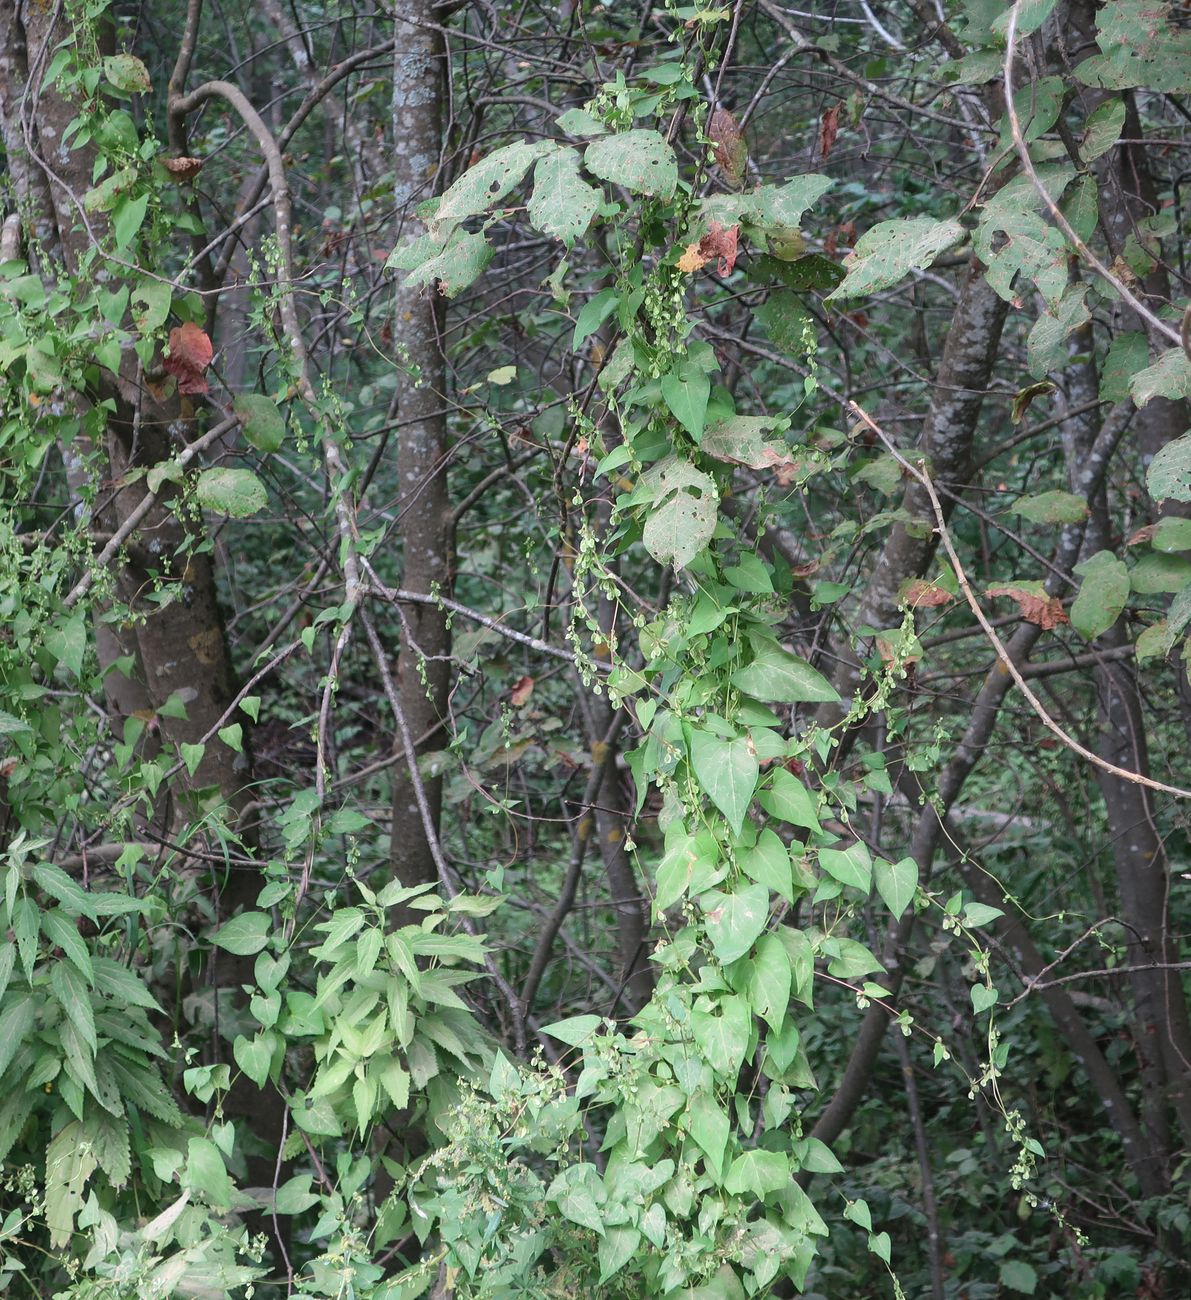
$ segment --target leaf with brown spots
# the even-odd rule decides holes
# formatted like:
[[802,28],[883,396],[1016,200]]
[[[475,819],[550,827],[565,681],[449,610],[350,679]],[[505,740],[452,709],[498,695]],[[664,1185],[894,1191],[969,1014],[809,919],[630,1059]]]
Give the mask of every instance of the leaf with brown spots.
[[169,337],[169,353],[163,361],[164,369],[176,378],[178,392],[187,395],[199,395],[208,393],[208,385],[205,373],[213,358],[213,349],[210,339],[200,326],[191,322],[171,329]]
[[1051,630],[1070,621],[1058,599],[1046,593],[1040,582],[1025,582],[1016,584],[1007,584],[986,588],[986,594],[991,597],[1008,596],[1018,604],[1023,619],[1046,630]]

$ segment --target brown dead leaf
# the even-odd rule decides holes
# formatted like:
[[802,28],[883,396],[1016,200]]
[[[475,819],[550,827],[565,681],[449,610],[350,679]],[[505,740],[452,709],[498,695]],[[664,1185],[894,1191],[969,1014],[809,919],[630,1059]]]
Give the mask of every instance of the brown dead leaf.
[[918,578],[908,585],[903,597],[905,603],[913,608],[929,608],[943,606],[955,599],[954,594],[933,583]]
[[706,132],[714,147],[714,159],[732,184],[737,185],[742,181],[747,164],[747,148],[740,128],[733,115],[723,107],[716,107],[710,116]]
[[184,156],[169,158],[164,158],[160,160],[164,168],[179,181],[188,181],[198,174],[203,165],[203,160],[195,157]]
[[875,644],[882,661],[887,664],[899,662],[908,667],[917,663],[921,658],[921,654],[904,654],[901,645],[879,634],[875,639]]
[[838,129],[841,106],[837,104],[823,111],[821,120],[819,142],[821,159],[826,160],[831,151],[838,134]]
[[1046,630],[1051,630],[1058,626],[1069,622],[1069,618],[1058,599],[1052,596],[1045,596],[1021,587],[1007,584],[988,588],[986,594],[991,597],[1008,596],[1018,604],[1023,619]]
[[678,260],[677,265],[678,269],[684,273],[692,273],[701,269],[709,259],[702,256],[699,250],[700,246],[699,242],[693,242],[687,246],[684,252]]
[[523,676],[514,684],[510,696],[511,703],[516,707],[523,707],[529,700],[533,692],[535,680],[532,676]]
[[1145,543],[1149,543],[1152,539],[1157,529],[1157,524],[1150,524],[1140,528],[1130,535],[1125,544],[1130,547]]
[[208,385],[205,373],[213,357],[213,348],[209,338],[199,325],[187,322],[170,330],[169,339],[169,354],[163,361],[164,369],[176,378],[178,392],[182,394],[199,395],[208,393]]
[[734,267],[738,251],[739,225],[725,228],[719,221],[712,221],[708,231],[702,236],[697,247],[698,254],[706,262],[718,257],[717,271],[722,277],[730,274]]

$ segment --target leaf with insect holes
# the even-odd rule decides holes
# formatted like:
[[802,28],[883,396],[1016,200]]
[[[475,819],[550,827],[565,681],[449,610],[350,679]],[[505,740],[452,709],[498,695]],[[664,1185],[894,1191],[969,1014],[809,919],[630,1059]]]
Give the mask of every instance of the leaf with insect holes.
[[810,469],[811,463],[803,450],[798,455],[783,441],[767,440],[766,434],[773,432],[785,422],[778,417],[748,416],[737,415],[715,423],[706,430],[700,444],[702,452],[718,460],[759,470],[772,470],[779,485],[785,486],[792,482],[800,470]]
[[670,457],[650,469],[642,478],[654,493],[654,502],[643,530],[643,542],[650,554],[661,563],[671,563],[676,568],[683,568],[695,558],[711,538],[715,530],[719,497],[715,483],[709,476],[678,457]]
[[196,496],[201,505],[206,509],[235,518],[246,518],[264,508],[267,503],[267,494],[264,486],[254,473],[248,470],[231,468],[206,469],[199,475],[196,486]]
[[395,249],[386,262],[386,269],[404,268],[412,271],[403,284],[407,287],[437,283],[438,290],[445,298],[451,298],[474,282],[487,266],[495,250],[482,234],[461,229],[454,229],[444,245],[438,244],[432,236],[427,235]]
[[827,301],[872,293],[895,285],[911,271],[927,268],[939,254],[959,241],[964,235],[964,229],[958,221],[916,217],[884,221],[874,226],[863,235],[845,260],[847,275],[838,288],[826,297]]
[[1191,434],[1185,434],[1162,447],[1155,455],[1147,472],[1147,487],[1152,498],[1159,502],[1164,500],[1191,501]]
[[1154,364],[1133,375],[1129,390],[1137,407],[1145,407],[1154,397],[1161,397],[1176,401],[1191,398],[1191,363],[1181,347],[1175,347],[1164,352]]
[[424,219],[435,238],[441,241],[465,219],[486,211],[507,195],[524,177],[533,163],[558,148],[553,142],[528,142],[522,141],[496,150],[478,161],[459,177],[442,196],[431,200],[419,207],[418,214]]
[[169,351],[163,362],[164,369],[176,378],[178,392],[185,395],[199,395],[208,393],[208,385],[205,373],[213,358],[213,349],[210,339],[202,328],[193,322],[187,322],[170,330]]
[[527,209],[530,222],[535,228],[569,246],[584,234],[602,201],[601,192],[583,180],[579,173],[579,154],[574,148],[563,148],[538,160],[534,173],[534,187]]
[[125,53],[107,56],[103,60],[103,68],[104,76],[108,83],[119,90],[132,93],[147,91],[152,87],[148,71],[144,63],[134,55]]
[[676,189],[678,176],[676,158],[673,150],[657,130],[639,129],[594,139],[586,148],[584,162],[585,169],[599,179],[623,186],[630,191],[663,198],[670,198]]

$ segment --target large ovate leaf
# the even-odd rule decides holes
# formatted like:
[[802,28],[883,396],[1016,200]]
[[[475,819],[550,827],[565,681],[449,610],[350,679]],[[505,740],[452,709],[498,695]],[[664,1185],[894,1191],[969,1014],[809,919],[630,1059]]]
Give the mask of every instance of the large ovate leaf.
[[534,171],[534,189],[528,204],[528,217],[535,228],[570,245],[585,232],[602,201],[600,192],[581,178],[579,171],[579,154],[575,149],[565,148],[554,151],[539,160]]
[[776,646],[764,646],[747,665],[733,673],[731,680],[733,685],[746,694],[763,701],[787,703],[838,702],[840,698],[836,690],[827,679],[803,659]]
[[250,955],[260,952],[267,944],[272,928],[272,921],[268,913],[251,911],[242,913],[225,923],[213,936],[213,941],[218,947],[237,955]]
[[1130,571],[1131,589],[1140,594],[1175,593],[1183,589],[1191,580],[1191,560],[1185,557],[1172,554],[1155,553],[1143,556]]
[[1164,352],[1154,364],[1134,374],[1130,386],[1130,392],[1137,407],[1144,407],[1157,396],[1173,400],[1182,400],[1191,397],[1191,364],[1182,347],[1174,347]]
[[712,1096],[701,1090],[691,1097],[687,1117],[687,1124],[691,1136],[705,1154],[712,1170],[718,1176],[722,1171],[723,1158],[729,1135],[730,1123],[727,1115]]
[[601,1207],[606,1200],[607,1194],[597,1171],[591,1164],[583,1162],[569,1166],[556,1176],[546,1193],[547,1199],[554,1202],[566,1218],[601,1235],[605,1232]]
[[439,198],[430,200],[419,208],[419,215],[424,219],[435,238],[442,239],[462,221],[469,217],[485,212],[499,202],[520,182],[534,162],[559,147],[550,142],[528,142],[522,141],[496,150],[474,164]]
[[748,994],[753,1011],[768,1023],[773,1030],[779,1030],[787,1013],[791,996],[793,975],[790,957],[780,938],[773,933],[762,934],[757,941],[749,975]]
[[735,832],[739,832],[755,789],[759,771],[759,761],[751,740],[747,736],[730,741],[703,730],[692,731],[690,742],[690,756],[693,773],[701,788],[724,815]]
[[866,896],[871,890],[873,868],[871,856],[866,846],[861,841],[856,841],[843,850],[824,848],[819,851],[819,861],[824,870],[840,883],[858,890]]
[[1079,592],[1069,611],[1071,624],[1086,640],[1093,640],[1112,626],[1123,610],[1130,591],[1130,577],[1127,567],[1109,551],[1101,551],[1075,568],[1075,572],[1083,577]]
[[1156,454],[1147,471],[1147,487],[1152,498],[1159,502],[1166,500],[1191,501],[1191,434],[1186,434],[1163,446]]
[[792,904],[794,900],[793,875],[789,849],[773,830],[765,828],[760,834],[755,845],[750,848],[737,850],[737,863],[747,876]]
[[817,805],[814,797],[798,778],[784,768],[778,768],[773,774],[768,787],[759,793],[758,798],[762,807],[772,815],[791,824],[817,832],[821,829],[817,814]]
[[264,508],[268,502],[266,489],[257,476],[250,470],[227,468],[216,468],[202,471],[198,476],[195,492],[198,501],[206,509],[235,518],[249,517]]
[[743,997],[729,996],[721,999],[718,1005],[718,1014],[698,1009],[691,1012],[690,1024],[696,1043],[706,1056],[709,1063],[719,1074],[730,1077],[738,1071],[747,1053],[752,1032],[752,1018],[748,1004]]
[[218,1213],[230,1209],[233,1196],[233,1190],[222,1155],[213,1141],[200,1137],[189,1138],[186,1167],[182,1185]]
[[926,217],[913,217],[882,222],[865,232],[845,261],[847,275],[841,284],[827,297],[827,301],[873,293],[896,284],[911,271],[927,268],[940,253],[959,241],[965,233],[961,224],[954,219],[938,220]]
[[725,1190],[732,1194],[741,1195],[748,1193],[760,1198],[784,1188],[790,1180],[788,1157],[783,1153],[754,1149],[743,1153],[734,1160],[725,1178]]
[[753,884],[729,894],[710,890],[699,899],[704,910],[707,933],[717,958],[726,965],[745,955],[764,929],[769,913],[769,892],[763,885]]
[[701,439],[710,392],[710,381],[706,373],[697,367],[687,364],[663,376],[660,385],[663,398],[672,414],[697,443]]
[[913,899],[918,885],[919,873],[916,861],[909,856],[893,864],[878,858],[873,864],[873,877],[878,893],[895,918],[900,918]]
[[266,453],[278,450],[283,443],[286,431],[284,417],[273,400],[263,394],[243,394],[236,398],[233,409],[242,427],[245,438],[257,450]]
[[655,498],[642,533],[645,547],[656,560],[681,568],[689,564],[713,536],[716,524],[719,496],[715,483],[709,476],[679,457],[670,457],[650,469],[644,476],[645,481],[653,490]]
[[1150,91],[1183,94],[1191,92],[1191,32],[1174,24],[1172,7],[1163,0],[1113,0],[1099,7],[1097,14],[1097,42],[1101,52],[1079,62],[1075,74],[1087,85],[1118,89],[1146,86]]
[[444,247],[428,235],[393,250],[386,264],[388,268],[410,269],[411,273],[405,281],[407,287],[436,284],[443,297],[451,298],[473,283],[484,270],[494,254],[494,249],[482,234],[457,228],[452,231]]
[[664,198],[672,197],[677,185],[677,164],[673,149],[656,130],[640,129],[596,138],[587,145],[584,156],[584,166],[592,175],[637,193]]
[[1014,512],[1036,524],[1063,525],[1078,523],[1088,517],[1088,506],[1083,498],[1064,491],[1054,490],[1028,497],[1019,498],[1013,507]]

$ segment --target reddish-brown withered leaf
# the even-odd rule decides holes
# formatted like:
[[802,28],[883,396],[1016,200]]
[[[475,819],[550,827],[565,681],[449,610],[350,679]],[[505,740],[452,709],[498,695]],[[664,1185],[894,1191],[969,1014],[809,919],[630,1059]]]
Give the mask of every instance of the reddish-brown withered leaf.
[[535,680],[532,676],[523,676],[514,683],[510,696],[510,700],[515,707],[522,707],[527,704],[533,692]]
[[826,160],[830,153],[838,133],[840,110],[840,105],[836,104],[823,112],[821,120],[819,145],[821,159]]
[[208,385],[205,372],[213,357],[213,348],[210,340],[202,328],[191,322],[171,329],[169,337],[169,353],[163,361],[164,369],[176,378],[178,392],[185,395],[199,395],[208,393]]
[[163,166],[172,176],[181,181],[190,180],[201,170],[203,163],[201,159],[188,156],[180,156],[160,159]]
[[725,229],[719,221],[712,221],[708,231],[701,238],[698,245],[698,255],[707,261],[718,257],[717,271],[722,276],[730,274],[734,266],[738,250],[739,225],[735,225]]
[[1058,599],[1021,586],[1004,585],[987,588],[987,594],[992,597],[999,596],[1008,596],[1018,604],[1023,619],[1046,630],[1050,630],[1058,626],[1069,622],[1069,618]]
[[732,185],[738,185],[743,178],[747,162],[747,148],[739,126],[734,117],[728,110],[717,106],[713,111],[708,122],[707,134],[714,146],[714,159]]
[[916,579],[907,586],[903,596],[904,602],[913,608],[927,608],[945,605],[955,599],[954,595],[938,585],[921,579]]

